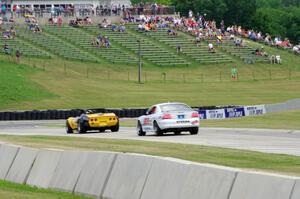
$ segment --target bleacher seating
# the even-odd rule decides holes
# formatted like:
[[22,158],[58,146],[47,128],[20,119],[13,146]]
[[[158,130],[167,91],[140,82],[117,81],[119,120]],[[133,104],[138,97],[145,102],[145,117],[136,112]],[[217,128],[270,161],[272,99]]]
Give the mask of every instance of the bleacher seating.
[[161,66],[170,65],[168,66],[183,65],[188,65],[191,63],[179,56],[175,53],[155,44],[152,42],[146,40],[131,33],[127,32],[114,32],[109,28],[101,28],[101,29],[95,26],[88,26],[90,27],[86,27],[86,29],[92,32],[99,34],[99,33],[104,35],[111,39],[127,49],[128,50],[135,52],[137,55],[138,51],[138,44],[137,40],[141,40],[141,54],[143,58],[157,65]]
[[136,57],[130,55],[121,50],[116,46],[112,45],[108,48],[104,47],[100,48],[92,45],[91,41],[96,38],[96,35],[94,36],[79,29],[68,26],[59,27],[53,26],[46,26],[42,28],[48,32],[64,39],[81,47],[85,50],[106,59],[107,60],[114,63],[120,63],[129,64],[136,63],[137,61]]
[[249,62],[249,61],[253,63],[258,62],[262,62],[267,63],[269,62],[269,58],[265,56],[259,56],[255,55],[255,49],[252,47],[248,45],[242,46],[243,47],[235,46],[234,41],[227,39],[229,38],[224,38],[223,43],[222,43],[218,45],[228,53],[241,59],[245,62]]
[[[81,28],[76,28],[68,26],[56,27],[58,26],[41,26],[42,32],[32,32],[27,25],[22,25],[16,26],[17,37],[13,39],[0,39],[0,45],[3,46],[6,42],[14,54],[18,49],[23,56],[51,57],[55,55],[68,59],[72,59],[84,61],[99,62],[104,59],[112,63],[125,64],[137,64],[137,56],[139,49],[138,41],[141,41],[141,53],[143,62],[163,66],[189,65],[197,63],[204,64],[210,64],[227,63],[233,61],[233,57],[237,57],[247,63],[263,62],[270,63],[269,57],[255,55],[255,46],[250,43],[242,47],[235,46],[234,42],[225,36],[222,43],[217,44],[215,39],[206,39],[198,45],[195,42],[195,37],[181,31],[177,31],[177,36],[168,35],[167,29],[159,29],[146,33],[137,31],[137,24],[126,24],[126,32],[115,32],[108,28],[99,28],[97,25],[85,26]],[[96,39],[99,34],[108,37],[111,43],[111,47],[98,47],[92,44],[92,40]],[[212,42],[216,48],[216,53],[208,52],[208,42]],[[180,54],[176,50],[179,45],[181,49]],[[4,27],[9,29],[11,27]]]
[[82,51],[77,47],[67,42],[52,35],[44,33],[45,32],[35,32],[35,33],[31,31],[25,26],[18,26],[17,29],[17,35],[21,37],[23,39],[30,42],[47,50],[54,54],[55,54],[67,59],[74,59],[83,61],[100,62],[98,61],[100,60],[93,56],[88,53]]
[[1,38],[0,41],[0,45],[1,47],[6,43],[9,47],[11,49],[11,53],[14,54],[15,54],[16,51],[19,50],[22,56],[27,56],[45,58],[50,58],[51,56],[46,52],[32,46],[16,38],[12,39],[5,39]]
[[[173,48],[174,49],[176,49],[178,45],[181,47],[181,52],[187,56],[188,56],[198,62],[205,64],[220,63],[225,63],[230,62],[233,60],[231,58],[222,52],[221,53],[218,49],[215,53],[212,53],[208,52],[208,43],[204,42],[201,42],[201,44],[197,46],[194,42],[192,38],[193,37],[186,36],[182,33],[178,33],[178,35],[176,36],[172,36],[168,35],[167,30],[168,29],[157,29],[156,32],[152,31],[148,33],[142,33],[153,38]],[[135,27],[131,26],[132,27],[136,30],[137,30],[135,25]]]

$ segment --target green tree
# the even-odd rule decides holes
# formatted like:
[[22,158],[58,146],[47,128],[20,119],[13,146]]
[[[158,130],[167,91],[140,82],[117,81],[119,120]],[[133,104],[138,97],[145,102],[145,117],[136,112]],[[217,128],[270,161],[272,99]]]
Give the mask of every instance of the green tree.
[[256,1],[252,0],[235,0],[237,1],[231,0],[225,0],[228,10],[227,11],[225,14],[224,18],[226,23],[229,24],[236,24],[244,26],[242,27],[250,28],[251,26],[252,19],[254,16],[256,12],[257,7],[256,5]]

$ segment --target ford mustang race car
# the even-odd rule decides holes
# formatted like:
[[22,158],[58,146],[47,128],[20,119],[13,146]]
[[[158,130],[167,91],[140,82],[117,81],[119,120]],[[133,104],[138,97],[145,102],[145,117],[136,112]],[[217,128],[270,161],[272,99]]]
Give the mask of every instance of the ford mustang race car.
[[168,132],[173,132],[178,135],[183,131],[188,131],[192,134],[197,134],[199,129],[199,115],[197,111],[195,111],[187,105],[182,103],[164,103],[160,104],[154,105],[150,107],[145,115],[139,117],[137,123],[137,134],[140,136],[144,136],[148,132],[155,132],[157,136],[162,134]]
[[82,116],[76,117],[69,117],[66,122],[66,131],[69,135],[69,133],[73,133],[75,129],[78,133],[84,133],[91,130],[100,130],[98,131],[103,132],[107,129],[109,129],[113,132],[117,132],[119,129],[119,120],[117,116],[113,113],[94,113],[88,112],[85,114],[80,115]]

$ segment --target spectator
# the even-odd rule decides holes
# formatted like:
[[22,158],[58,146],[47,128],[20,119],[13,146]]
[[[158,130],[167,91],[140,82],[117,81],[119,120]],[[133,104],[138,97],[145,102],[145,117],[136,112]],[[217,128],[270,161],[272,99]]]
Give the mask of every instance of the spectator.
[[215,50],[213,44],[210,42],[208,45],[208,52],[213,53],[215,53]]
[[21,52],[18,50],[16,50],[16,63],[19,64],[20,62]]
[[231,76],[232,80],[237,80],[238,78],[238,71],[236,67],[237,66],[233,66],[231,69]]
[[57,20],[58,27],[61,27],[63,22],[62,17],[60,15]]
[[104,38],[104,43],[105,47],[108,47],[106,48],[110,47],[110,40],[109,42],[108,38]]
[[276,55],[275,58],[275,63],[280,64],[281,64],[282,61],[280,55]]
[[182,46],[178,43],[176,46],[177,54],[180,54],[182,50],[181,47]]
[[10,54],[11,53],[11,49],[9,47],[7,43],[4,43],[3,48],[3,52],[6,54]]
[[299,45],[295,45],[292,50],[293,50],[294,53],[299,55],[300,53],[300,43]]

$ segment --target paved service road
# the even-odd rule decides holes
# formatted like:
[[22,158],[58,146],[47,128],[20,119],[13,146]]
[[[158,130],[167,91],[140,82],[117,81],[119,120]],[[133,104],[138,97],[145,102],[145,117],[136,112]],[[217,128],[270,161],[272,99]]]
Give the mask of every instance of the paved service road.
[[137,136],[136,131],[134,127],[121,127],[119,132],[115,133],[108,131],[104,133],[94,133],[80,134],[66,135],[64,127],[56,127],[60,125],[63,126],[65,121],[60,120],[58,121],[28,121],[0,122],[0,134],[19,135],[39,135],[62,136],[92,137],[95,138],[107,138],[128,139],[150,141],[155,141],[190,144],[205,145],[249,150],[273,153],[287,154],[300,156],[300,131],[282,130],[244,129],[214,128],[200,128],[199,135],[190,135],[187,133],[177,136],[170,134],[158,137],[151,134],[141,137]]

